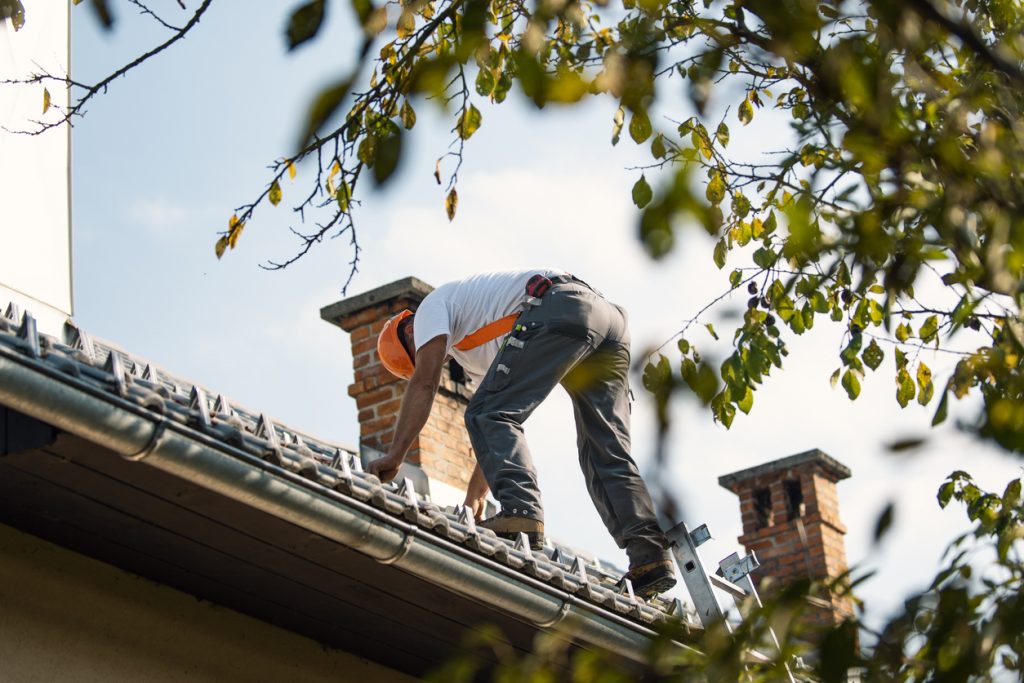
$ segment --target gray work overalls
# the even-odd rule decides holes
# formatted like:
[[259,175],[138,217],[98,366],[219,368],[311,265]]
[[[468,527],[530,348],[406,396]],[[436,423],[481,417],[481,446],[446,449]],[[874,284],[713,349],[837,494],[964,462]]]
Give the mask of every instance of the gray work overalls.
[[626,312],[571,275],[552,278],[554,284],[537,305],[526,307],[488,370],[466,410],[466,424],[476,456],[492,492],[505,514],[544,520],[536,474],[522,425],[559,382],[569,392],[574,408],[580,464],[593,502],[615,542],[629,554],[631,567],[669,557],[667,541],[656,519],[651,498],[630,455],[629,335]]

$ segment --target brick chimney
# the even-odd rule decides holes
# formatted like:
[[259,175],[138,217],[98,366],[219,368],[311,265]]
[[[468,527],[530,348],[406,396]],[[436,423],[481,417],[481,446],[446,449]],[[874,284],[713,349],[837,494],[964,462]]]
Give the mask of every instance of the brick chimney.
[[[347,389],[356,402],[360,427],[360,448],[384,451],[391,444],[406,383],[390,374],[382,365],[376,352],[376,341],[385,321],[405,308],[414,309],[433,288],[415,277],[408,277],[321,308],[321,318],[349,332],[352,349],[354,381]],[[439,391],[424,429],[411,446],[406,462],[421,467],[429,479],[431,496],[441,504],[461,503],[475,463],[475,458],[464,425],[464,415],[470,394],[457,367],[448,366],[444,370]]]
[[[801,578],[825,581],[841,576],[847,569],[844,539],[846,529],[840,520],[836,483],[851,476],[849,468],[819,450],[815,449],[719,477],[719,484],[739,496],[744,533],[737,539],[749,552],[754,551],[761,563],[760,569],[753,574],[759,589],[769,593],[776,587]],[[812,602],[816,607],[809,616],[810,621],[825,625],[835,624],[854,614],[849,597],[840,597],[833,591]]]

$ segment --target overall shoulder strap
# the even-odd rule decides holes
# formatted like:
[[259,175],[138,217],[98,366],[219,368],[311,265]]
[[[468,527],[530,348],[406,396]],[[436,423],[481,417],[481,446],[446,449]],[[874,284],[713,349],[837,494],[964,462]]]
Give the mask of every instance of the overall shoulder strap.
[[492,340],[509,333],[514,328],[515,320],[519,317],[519,313],[514,313],[489,323],[469,334],[452,347],[461,351],[467,351],[482,345]]

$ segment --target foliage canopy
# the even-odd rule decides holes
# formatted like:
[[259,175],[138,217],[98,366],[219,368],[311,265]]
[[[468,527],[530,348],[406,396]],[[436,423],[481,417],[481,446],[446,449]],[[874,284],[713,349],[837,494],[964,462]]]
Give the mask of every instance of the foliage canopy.
[[[892,350],[898,403],[936,404],[934,425],[946,420],[950,399],[978,392],[985,406],[972,428],[1010,451],[1024,450],[1024,329],[1019,320],[1024,249],[1021,197],[1024,14],[1013,0],[742,0],[583,2],[575,0],[350,0],[362,34],[358,60],[309,104],[294,153],[274,162],[264,190],[236,210],[215,245],[218,258],[236,245],[247,223],[263,210],[287,202],[313,229],[295,230],[301,241],[296,255],[267,267],[286,268],[327,236],[347,233],[352,237],[353,273],[360,257],[353,223],[366,184],[386,184],[402,160],[405,139],[417,124],[417,109],[436,101],[451,120],[451,144],[434,169],[449,220],[458,214],[458,175],[467,144],[483,124],[482,102],[501,104],[514,89],[541,107],[575,104],[592,97],[611,98],[618,106],[611,124],[611,145],[627,139],[650,150],[650,160],[632,186],[640,239],[654,259],[671,252],[680,226],[698,224],[717,240],[711,258],[722,269],[730,259],[729,291],[747,288],[749,302],[725,360],[713,368],[686,334],[710,306],[679,331],[679,364],[660,356],[646,369],[645,384],[664,402],[680,387],[697,393],[724,426],[752,408],[756,389],[787,354],[785,338],[806,333],[822,315],[845,326],[843,346],[832,381],[856,399],[866,372],[878,370]],[[172,31],[172,38],[96,85],[85,85],[56,74],[36,74],[35,82],[63,81],[79,91],[64,120],[82,114],[82,105],[120,76],[193,30],[214,0],[203,0],[180,28],[162,19],[140,0],[131,3]],[[318,36],[327,14],[344,4],[310,0],[293,5],[284,24],[287,49],[296,51]],[[922,347],[941,347],[958,333],[972,344],[949,377],[936,378],[918,355]],[[729,148],[733,128],[764,125],[768,134],[788,124],[791,139],[774,141],[753,162],[749,153]],[[284,194],[300,163],[307,189],[291,200]],[[921,281],[930,278],[955,299],[948,305]],[[106,1],[90,3],[106,25],[114,20]],[[691,105],[672,97],[684,90]]]

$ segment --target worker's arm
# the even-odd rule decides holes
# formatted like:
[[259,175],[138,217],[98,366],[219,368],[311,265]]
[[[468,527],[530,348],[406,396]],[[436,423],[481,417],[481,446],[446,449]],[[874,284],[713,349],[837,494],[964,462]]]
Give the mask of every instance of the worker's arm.
[[440,381],[447,349],[447,335],[439,335],[426,343],[417,351],[414,372],[410,379],[403,398],[395,431],[395,436],[386,456],[368,464],[367,471],[378,476],[384,482],[390,481],[396,476],[409,448],[427,421]]
[[486,504],[486,497],[489,491],[488,485],[486,481],[479,463],[475,465],[467,490],[465,503],[463,504],[470,508],[476,520],[482,520]]

